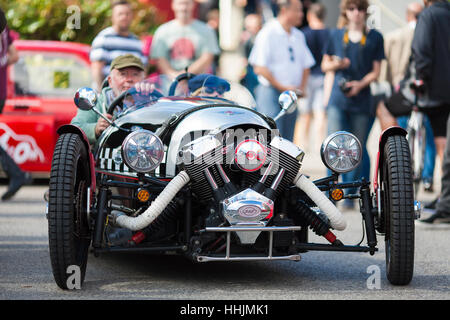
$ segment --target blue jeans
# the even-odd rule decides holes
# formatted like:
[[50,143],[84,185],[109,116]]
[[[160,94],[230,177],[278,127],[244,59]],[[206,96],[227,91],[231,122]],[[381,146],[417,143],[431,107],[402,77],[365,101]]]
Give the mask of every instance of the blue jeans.
[[[433,180],[435,165],[436,153],[436,149],[434,139],[433,131],[431,127],[430,121],[426,115],[424,115],[424,122],[426,134],[426,138],[425,143],[426,143],[425,150],[424,165],[422,173],[422,179],[428,179]],[[408,116],[397,117],[397,121],[400,126],[405,129],[407,128],[407,123],[410,117]]]
[[[341,175],[343,182],[359,181],[363,176],[368,181],[370,178],[370,159],[367,151],[366,144],[369,134],[370,129],[373,123],[373,116],[367,113],[352,112],[343,110],[336,106],[329,105],[327,108],[328,128],[328,135],[338,131],[346,131],[355,135],[361,143],[362,149],[362,161],[360,165],[352,171]],[[351,193],[355,193],[357,189],[347,189]],[[328,174],[332,174],[330,170]]]
[[[260,84],[255,88],[255,96],[257,104],[257,111],[270,117],[273,118],[281,111],[281,109],[278,103],[278,99],[280,94],[276,89],[270,86],[270,87]],[[294,133],[295,125],[297,117],[297,111],[290,114],[286,114],[281,118],[276,121],[277,127],[282,137],[292,141]]]

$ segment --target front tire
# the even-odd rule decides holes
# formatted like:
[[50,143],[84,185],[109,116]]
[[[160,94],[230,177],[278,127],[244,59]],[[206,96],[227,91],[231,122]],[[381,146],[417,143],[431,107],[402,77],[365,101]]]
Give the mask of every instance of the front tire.
[[89,181],[88,154],[85,145],[78,134],[68,133],[60,136],[56,144],[52,162],[50,181],[48,209],[49,243],[50,258],[55,281],[61,289],[71,289],[72,285],[68,285],[68,280],[74,270],[74,266],[79,268],[79,285],[83,283],[86,270],[88,254],[91,238],[87,215],[87,189]]
[[412,279],[414,260],[414,193],[409,145],[405,136],[389,136],[384,147],[383,172],[383,206],[385,225],[385,231],[386,271],[388,280],[395,285],[408,285]]

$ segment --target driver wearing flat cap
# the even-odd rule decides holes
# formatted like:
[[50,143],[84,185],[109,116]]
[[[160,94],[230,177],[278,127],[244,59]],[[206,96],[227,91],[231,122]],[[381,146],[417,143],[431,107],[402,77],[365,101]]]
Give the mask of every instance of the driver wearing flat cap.
[[[134,86],[138,92],[150,92],[154,89],[151,84],[144,81],[145,75],[145,68],[141,60],[132,54],[120,55],[111,62],[110,73],[107,78],[109,86],[103,89],[98,98],[95,108],[102,113],[109,119],[112,119],[112,115],[107,114],[107,108],[114,99],[121,94]],[[98,138],[101,134],[110,124],[96,113],[92,110],[87,111],[78,109],[77,115],[72,119],[71,123],[81,128],[85,133],[91,145],[95,144]]]

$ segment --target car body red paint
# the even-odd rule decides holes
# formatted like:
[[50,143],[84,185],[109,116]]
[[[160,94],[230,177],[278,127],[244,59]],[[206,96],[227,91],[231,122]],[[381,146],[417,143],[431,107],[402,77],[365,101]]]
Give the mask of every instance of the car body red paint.
[[89,55],[90,46],[78,43],[55,41],[17,40],[13,43],[17,49],[20,58],[18,62],[7,69],[7,98],[3,111],[0,117],[0,144],[13,158],[22,169],[31,173],[35,177],[49,177],[53,152],[58,135],[56,131],[61,126],[70,122],[77,112],[73,99],[76,89],[82,86],[92,86]]

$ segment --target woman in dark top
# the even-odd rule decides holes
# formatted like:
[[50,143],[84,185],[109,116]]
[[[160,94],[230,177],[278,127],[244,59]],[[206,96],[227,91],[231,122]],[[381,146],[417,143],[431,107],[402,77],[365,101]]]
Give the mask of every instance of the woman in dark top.
[[[373,118],[370,107],[372,98],[369,85],[378,78],[380,70],[381,60],[385,59],[383,39],[382,35],[374,29],[368,30],[366,26],[367,10],[369,4],[367,0],[342,0],[341,5],[341,16],[344,27],[331,32],[328,44],[325,49],[325,53],[322,62],[322,71],[327,72],[333,72],[335,76],[327,108],[328,128],[328,133],[343,130],[351,132],[357,136],[363,146],[363,158],[368,159],[366,144]],[[357,180],[368,173],[361,172],[361,166],[349,173],[343,175],[343,181]],[[366,180],[371,177],[365,176]]]

